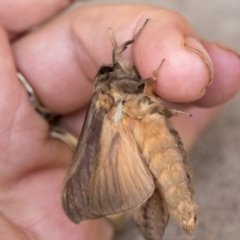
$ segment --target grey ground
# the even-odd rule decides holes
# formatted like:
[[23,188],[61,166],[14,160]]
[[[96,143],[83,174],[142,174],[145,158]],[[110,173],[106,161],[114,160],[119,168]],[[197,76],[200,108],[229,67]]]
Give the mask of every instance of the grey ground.
[[[199,226],[195,234],[192,238],[187,236],[172,219],[166,230],[164,238],[166,240],[240,240],[240,233],[240,163],[240,110],[239,112],[240,94],[237,97],[223,107],[222,111],[217,115],[215,119],[202,135],[191,152],[190,156],[190,160],[194,170],[194,180],[197,191],[197,199],[199,206]],[[185,16],[192,24],[199,35],[207,39],[224,43],[229,46],[240,52],[240,0],[234,0],[166,0],[136,1],[130,0],[126,1],[102,1],[96,1],[97,2],[141,3],[155,5],[174,10]],[[133,223],[129,222],[122,233],[115,240],[143,240]]]

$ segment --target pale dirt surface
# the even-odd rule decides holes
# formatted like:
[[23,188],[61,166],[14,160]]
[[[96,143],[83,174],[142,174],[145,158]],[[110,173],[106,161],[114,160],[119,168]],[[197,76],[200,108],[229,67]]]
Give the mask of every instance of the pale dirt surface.
[[[194,170],[194,180],[197,191],[197,201],[199,205],[199,225],[195,235],[189,238],[172,219],[165,232],[164,240],[240,240],[240,135],[240,95],[239,95],[226,105],[211,124],[205,131],[194,147],[190,156],[190,160]],[[105,1],[101,0],[94,3],[108,2],[135,3],[141,3],[155,5],[170,9],[179,12],[189,20],[199,35],[209,40],[222,42],[240,52],[240,0],[225,0],[221,1],[217,0],[164,0],[137,1],[130,0],[126,1]],[[126,226],[124,230],[115,240],[143,240],[133,222],[129,222]]]

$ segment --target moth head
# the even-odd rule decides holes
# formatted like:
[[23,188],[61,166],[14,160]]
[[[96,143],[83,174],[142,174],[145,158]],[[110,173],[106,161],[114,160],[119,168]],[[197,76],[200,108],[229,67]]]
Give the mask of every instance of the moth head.
[[134,67],[129,64],[124,64],[122,65],[126,67],[123,67],[117,63],[110,65],[102,65],[99,70],[94,80],[95,90],[100,89],[104,91],[108,91],[111,89],[115,89],[113,90],[123,93],[121,94],[130,93],[138,93],[143,92],[144,84],[139,75],[138,71]]
[[98,75],[100,75],[108,73],[113,71],[113,66],[111,65],[102,65],[99,70],[97,74]]
[[112,65],[102,65],[99,70],[97,74],[94,79],[94,84],[95,88],[99,88],[99,87],[101,88],[105,86],[105,88],[108,84],[107,83],[109,78],[109,74],[111,71],[112,73],[114,69]]

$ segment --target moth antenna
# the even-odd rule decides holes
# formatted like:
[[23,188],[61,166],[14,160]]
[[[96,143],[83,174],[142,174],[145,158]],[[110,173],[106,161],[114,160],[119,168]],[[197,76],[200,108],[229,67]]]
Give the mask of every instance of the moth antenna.
[[134,35],[132,40],[135,41],[136,39],[139,35],[148,22],[149,20],[150,22],[150,19],[146,19],[146,20],[142,26],[135,35]]
[[137,38],[140,34],[143,29],[146,26],[147,22],[151,19],[146,19],[146,20],[142,26],[133,37],[132,39],[125,42],[121,45],[115,50],[116,52],[115,56],[118,56],[118,58],[120,54],[126,49],[128,45],[132,44]]
[[146,19],[146,20],[142,26],[138,31],[133,37],[132,39],[125,42],[118,47],[117,46],[116,42],[114,38],[113,33],[111,28],[109,28],[109,33],[114,50],[113,51],[113,61],[115,64],[119,64],[124,70],[123,62],[125,62],[121,59],[120,54],[126,49],[128,45],[132,44],[140,34],[143,29],[147,23],[150,19]]
[[113,33],[112,28],[108,28],[108,30],[111,42],[114,50],[117,48],[117,45],[115,40],[114,37]]
[[165,112],[166,116],[170,118],[170,117],[175,116],[181,114],[189,116],[187,117],[192,117],[192,114],[179,110],[173,109],[165,109]]

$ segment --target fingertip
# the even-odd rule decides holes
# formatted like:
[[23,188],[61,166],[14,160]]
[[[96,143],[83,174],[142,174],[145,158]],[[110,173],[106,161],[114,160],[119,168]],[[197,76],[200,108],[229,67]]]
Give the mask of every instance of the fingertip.
[[185,40],[184,45],[185,49],[186,49],[192,52],[197,54],[202,60],[205,66],[208,73],[208,86],[212,84],[213,80],[214,72],[212,62],[210,57],[208,53],[201,43],[195,38],[191,37],[186,37]]
[[239,54],[228,48],[218,44],[205,41],[201,41],[208,52],[212,60],[215,74],[213,83],[208,87],[205,95],[199,100],[195,104],[200,106],[209,107],[216,106],[222,104],[231,98],[236,95],[239,90],[240,86],[240,58]]
[[158,67],[161,61],[165,58],[165,61],[159,73],[155,91],[160,97],[168,101],[175,102],[191,102],[201,98],[204,94],[207,86],[211,83],[213,76],[213,69],[211,60],[207,52],[193,34],[192,31],[186,30],[190,26],[182,24],[181,28],[173,26],[165,26],[161,24],[156,20],[152,20],[139,41],[136,44],[133,51],[135,57],[134,60],[143,78],[148,78]]

